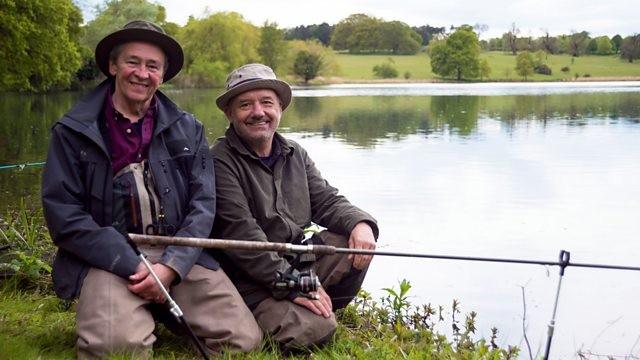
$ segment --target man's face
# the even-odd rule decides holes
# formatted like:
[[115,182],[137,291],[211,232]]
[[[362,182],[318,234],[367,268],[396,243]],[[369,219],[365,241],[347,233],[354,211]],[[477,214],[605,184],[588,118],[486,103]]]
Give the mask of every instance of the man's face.
[[229,104],[225,113],[239,136],[261,156],[265,156],[269,154],[261,154],[262,150],[270,149],[272,139],[279,124],[282,113],[280,101],[276,93],[270,89],[256,89],[241,94],[235,97]]
[[165,56],[162,50],[153,44],[141,42],[131,42],[123,44],[120,52],[115,62],[110,62],[110,72],[115,78],[116,89],[115,90],[115,95],[119,100],[127,102],[131,104],[137,104],[149,102],[157,89],[161,84],[163,79]]

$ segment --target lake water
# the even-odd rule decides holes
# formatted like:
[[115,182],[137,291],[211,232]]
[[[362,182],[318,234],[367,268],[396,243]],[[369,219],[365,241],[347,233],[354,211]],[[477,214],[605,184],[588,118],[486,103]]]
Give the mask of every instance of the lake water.
[[[571,261],[639,266],[640,248],[640,84],[636,82],[615,83],[343,85],[309,89],[296,88],[293,105],[285,112],[280,130],[304,146],[326,178],[346,196],[378,219],[381,231],[378,247],[383,250],[448,255],[515,258],[556,261],[561,248],[571,252]],[[499,328],[498,344],[521,346],[521,358],[528,358],[523,336],[523,287],[526,301],[526,332],[534,354],[542,355],[558,282],[558,267],[382,257],[375,258],[364,286],[378,298],[383,287],[396,286],[401,278],[412,282],[411,301],[449,307],[454,298],[460,300],[463,312],[478,311],[478,335],[488,337],[492,326]],[[558,308],[556,330],[551,352],[554,359],[573,359],[579,350],[617,356],[640,356],[640,272],[568,267],[565,273]],[[49,126],[80,97],[78,92],[35,96],[3,94],[0,100],[0,165],[43,161],[46,153]],[[168,90],[168,95],[206,124],[210,143],[224,132],[226,121],[213,103],[218,90]],[[40,168],[0,170],[0,201],[4,207],[14,206],[24,197],[31,204],[38,204]],[[444,325],[439,329],[450,336],[450,329]]]

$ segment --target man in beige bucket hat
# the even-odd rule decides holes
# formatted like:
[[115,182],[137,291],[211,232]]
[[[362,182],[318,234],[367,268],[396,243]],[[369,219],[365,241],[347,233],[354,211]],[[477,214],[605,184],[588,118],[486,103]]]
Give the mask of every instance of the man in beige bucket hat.
[[[323,178],[304,148],[295,142],[284,138],[277,130],[283,111],[290,105],[292,95],[290,86],[277,78],[271,68],[261,64],[248,64],[233,71],[228,75],[226,91],[217,98],[216,103],[230,122],[225,134],[212,148],[215,167],[217,202],[213,236],[222,238],[291,243],[299,243],[304,240],[304,231],[312,222],[328,229],[315,235],[307,241],[342,247],[374,249],[378,230],[375,220],[370,215],[351,204]],[[296,259],[271,252],[227,251],[217,253],[223,267],[237,287],[262,329],[286,349],[309,348],[323,343],[330,339],[337,327],[333,311],[346,306],[359,290],[371,260],[370,256],[324,256],[313,259],[307,254]],[[274,287],[276,276],[294,279],[312,268],[319,277],[322,286],[308,298],[294,289],[283,289]]]
[[[150,357],[154,340],[155,315],[167,312],[165,296],[122,233],[128,233],[207,237],[214,220],[215,200],[213,165],[203,126],[190,114],[183,111],[158,89],[161,83],[175,76],[183,65],[182,47],[158,26],[146,21],[134,21],[105,37],[95,49],[96,63],[108,78],[77,104],[53,126],[42,186],[43,210],[52,239],[58,248],[52,272],[55,291],[63,299],[79,298],[76,312],[77,358],[103,358],[115,353],[138,358]],[[141,249],[153,263],[152,268],[184,313],[184,317],[210,353],[222,350],[248,351],[261,344],[261,331],[236,289],[211,255],[198,248],[155,246]]]

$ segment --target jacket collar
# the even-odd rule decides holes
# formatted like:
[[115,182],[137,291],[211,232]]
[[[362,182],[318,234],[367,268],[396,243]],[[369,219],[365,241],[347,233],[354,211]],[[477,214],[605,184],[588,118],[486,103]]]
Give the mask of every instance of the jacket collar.
[[[227,140],[230,147],[234,149],[241,154],[259,160],[259,157],[252,151],[250,151],[238,135],[231,124],[227,129],[225,133],[225,137]],[[278,146],[280,148],[271,150],[273,151],[277,151],[279,150],[281,154],[286,155],[290,155],[294,149],[290,142],[285,138],[277,132],[275,132],[274,137],[274,146]]]
[[[74,105],[58,122],[88,137],[104,150],[105,153],[108,154],[107,148],[100,131],[98,121],[101,117],[101,113],[103,109],[105,98],[112,85],[113,79],[106,79],[93,90]],[[180,118],[184,113],[181,109],[160,91],[156,91],[157,101],[157,112],[154,136],[156,136]]]

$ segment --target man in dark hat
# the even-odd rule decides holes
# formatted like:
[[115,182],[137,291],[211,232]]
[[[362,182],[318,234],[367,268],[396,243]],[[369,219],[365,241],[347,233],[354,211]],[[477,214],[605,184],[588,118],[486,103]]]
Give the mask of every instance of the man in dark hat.
[[[53,126],[47,160],[43,175],[42,197],[44,213],[52,238],[58,249],[53,265],[54,288],[58,296],[67,299],[79,298],[76,319],[78,358],[101,358],[115,352],[133,353],[137,357],[149,357],[154,340],[154,315],[158,314],[165,299],[159,287],[123,235],[127,232],[196,237],[208,237],[213,224],[215,204],[213,163],[202,124],[191,115],[181,110],[157,89],[161,84],[175,76],[183,65],[182,47],[157,25],[144,21],[133,21],[103,39],[96,47],[96,62],[107,79],[80,101]],[[248,352],[260,343],[262,333],[233,285],[211,255],[196,248],[167,246],[142,248],[152,263],[152,268],[184,313],[184,317],[210,352],[225,349]]]
[[[305,150],[296,142],[286,139],[276,131],[283,112],[291,102],[291,87],[285,82],[277,79],[271,68],[261,64],[249,64],[232,71],[227,79],[227,90],[216,99],[217,106],[224,112],[230,123],[224,137],[213,146],[217,194],[216,220],[213,230],[214,237],[300,244],[304,239],[304,229],[313,222],[328,229],[317,234],[307,241],[336,246],[363,249],[375,249],[375,239],[378,233],[376,222],[370,215],[351,204],[324,180]],[[308,254],[293,259],[268,252],[229,252],[222,253],[219,258],[263,330],[287,349],[307,348],[321,344],[330,339],[337,327],[333,311],[346,306],[357,293],[364,279],[371,257],[363,255],[348,257],[339,255],[310,258]],[[305,277],[313,277],[310,269],[316,272],[321,283],[317,291],[310,294],[300,293],[294,283]]]

